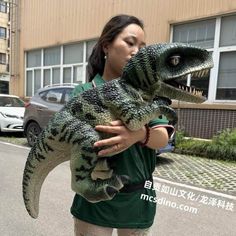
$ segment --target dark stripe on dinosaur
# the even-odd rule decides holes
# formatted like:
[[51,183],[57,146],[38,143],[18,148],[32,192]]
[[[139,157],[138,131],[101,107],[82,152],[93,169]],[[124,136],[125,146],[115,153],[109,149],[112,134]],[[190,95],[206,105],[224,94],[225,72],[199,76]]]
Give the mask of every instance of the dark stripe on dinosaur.
[[51,128],[51,131],[50,131],[53,136],[55,136],[59,134],[58,129],[56,128]]
[[108,108],[101,100],[101,99],[99,95],[99,93],[97,89],[92,89],[94,90],[87,90],[86,93],[82,93],[81,96],[83,100],[87,102],[87,103],[92,105],[93,109],[98,113],[105,112],[103,111],[108,109]]
[[44,141],[41,142],[43,148],[46,153],[47,153],[46,146]]
[[43,151],[41,145],[42,141],[40,141],[37,146],[37,147],[41,153]]
[[135,119],[134,118],[139,121],[141,121],[142,118],[138,113],[139,117],[135,117],[135,114],[130,114],[130,116],[126,121],[127,126],[129,124],[130,124],[131,121]]
[[54,151],[54,150],[51,146],[46,143],[47,150],[50,151]]
[[82,113],[83,111],[83,106],[82,102],[75,101],[72,105],[71,111],[73,115],[74,115],[78,113]]
[[82,154],[81,157],[81,159],[82,157],[84,161],[87,162],[88,165],[90,166],[94,166],[93,159],[94,161],[94,158],[90,156]]
[[65,123],[62,128],[61,131],[61,133],[63,133],[67,126],[67,123]]
[[64,135],[60,137],[59,142],[65,142],[66,136],[68,134],[68,130],[65,130],[67,131],[63,134]]
[[79,138],[75,139],[72,143],[73,145],[77,144],[81,144],[81,142],[82,142],[86,139],[84,138]]
[[73,138],[74,134],[73,132],[70,132],[70,134],[68,138],[67,139],[67,143],[70,143],[71,139]]
[[24,179],[23,184],[23,186],[28,187],[28,180],[27,183]]
[[24,169],[26,170],[23,172],[33,174],[34,172],[28,169]]
[[81,171],[86,172],[91,171],[94,167],[87,168],[83,165],[82,164],[80,168],[76,168],[76,172],[80,172]]
[[45,157],[39,153],[38,156],[39,158],[44,160],[45,159],[47,158]]
[[85,118],[86,119],[90,121],[98,119],[95,117],[95,116],[90,113],[86,113]]
[[32,165],[30,161],[28,162],[27,163],[27,164],[29,167],[34,169],[36,167]]
[[79,175],[74,176],[76,177],[76,182],[80,181],[81,180],[85,180],[83,179],[87,178]]
[[81,149],[81,150],[86,152],[93,153],[94,152],[94,148],[92,147],[83,146]]
[[30,180],[31,179],[29,175],[27,174],[25,174],[24,177],[25,179]]

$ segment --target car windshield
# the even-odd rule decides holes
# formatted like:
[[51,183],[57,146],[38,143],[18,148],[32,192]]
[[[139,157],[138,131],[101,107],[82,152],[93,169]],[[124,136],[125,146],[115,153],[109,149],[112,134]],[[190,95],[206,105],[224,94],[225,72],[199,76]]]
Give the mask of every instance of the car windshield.
[[8,97],[0,96],[0,107],[24,107],[24,102],[18,98],[16,97]]

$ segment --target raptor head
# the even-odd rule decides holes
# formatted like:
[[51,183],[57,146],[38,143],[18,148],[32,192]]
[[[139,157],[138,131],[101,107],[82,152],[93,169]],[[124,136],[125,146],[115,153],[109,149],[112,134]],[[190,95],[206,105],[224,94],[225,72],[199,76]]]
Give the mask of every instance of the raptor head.
[[213,62],[210,53],[206,50],[195,46],[179,43],[163,43],[148,46],[143,48],[133,57],[132,57],[123,70],[122,79],[124,78],[126,82],[141,90],[146,94],[150,93],[150,95],[155,93],[159,96],[163,96],[184,101],[199,103],[205,101],[205,97],[202,96],[202,91],[198,90],[197,88],[189,87],[180,82],[190,74],[192,75],[194,79],[199,79],[205,77],[213,66]]

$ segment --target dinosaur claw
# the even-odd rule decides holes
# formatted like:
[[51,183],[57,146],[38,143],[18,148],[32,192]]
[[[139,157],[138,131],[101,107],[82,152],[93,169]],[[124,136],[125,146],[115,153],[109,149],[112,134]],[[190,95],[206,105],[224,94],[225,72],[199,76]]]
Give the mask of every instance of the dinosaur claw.
[[106,189],[107,194],[112,197],[119,192],[118,191],[118,190],[110,186],[107,186]]

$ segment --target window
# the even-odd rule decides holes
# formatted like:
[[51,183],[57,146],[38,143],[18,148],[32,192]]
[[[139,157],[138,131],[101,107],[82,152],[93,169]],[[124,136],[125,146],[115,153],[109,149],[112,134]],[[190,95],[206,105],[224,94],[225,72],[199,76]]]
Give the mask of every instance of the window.
[[41,65],[41,50],[37,50],[33,51],[27,52],[27,66],[28,68],[35,67],[40,67]]
[[91,40],[93,41],[82,42],[41,49],[33,50],[26,52],[26,92],[26,96],[33,96],[36,91],[43,86],[55,84],[70,83],[82,83],[86,81],[86,71],[87,61],[92,51],[92,49],[96,42],[95,40]]
[[26,96],[31,97],[33,94],[32,83],[33,85],[33,71],[27,71],[26,76]]
[[51,70],[49,69],[45,69],[44,71],[43,86],[44,87],[48,85],[50,85],[50,76]]
[[0,38],[6,39],[6,28],[2,27],[0,27]]
[[5,94],[9,94],[9,82],[7,81],[0,81],[0,93]]
[[90,40],[92,41],[88,41],[86,45],[86,59],[88,62],[88,59],[91,54],[94,47],[97,42],[96,40]]
[[65,67],[67,68],[63,68],[63,83],[71,83],[71,67]]
[[222,17],[221,24],[220,41],[220,47],[225,46],[229,46],[236,45],[236,15],[234,15],[232,16]]
[[52,89],[54,90],[49,90],[44,98],[45,100],[46,101],[52,103],[56,103],[60,104],[61,102],[62,97],[63,93],[63,89]]
[[219,71],[218,75],[217,92],[217,96],[216,94],[217,99],[219,99],[236,100],[236,55],[236,51],[232,51],[234,52],[222,52],[220,56]]
[[83,43],[78,43],[80,44],[76,44],[66,45],[64,46],[63,63],[64,64],[83,63]]
[[39,96],[45,101],[50,103],[63,104],[64,104],[69,101],[71,92],[72,92],[73,88],[54,88],[47,90],[40,93]]
[[35,92],[39,89],[41,88],[41,70],[37,69],[38,70],[34,70],[34,92]]
[[212,48],[214,44],[215,21],[215,19],[211,19],[213,20],[208,20],[190,23],[178,25],[177,24],[174,28],[173,37],[173,42],[177,42],[188,43],[193,45],[200,46],[206,48]]
[[0,12],[7,13],[7,4],[3,2],[0,2]]
[[59,68],[55,67],[57,68],[52,68],[52,84],[60,84],[60,68]]
[[83,81],[84,74],[83,73],[83,66],[76,66],[72,69],[74,69],[73,78],[73,83],[82,83]]
[[[203,90],[204,94],[208,96],[208,101],[215,101],[236,100],[236,79],[235,81],[236,73],[236,23],[236,15],[225,16],[219,17],[212,19],[194,22],[176,25],[173,26],[173,35],[172,42],[178,42],[189,43],[194,45],[203,47],[212,52],[214,63],[214,67],[211,71],[211,76],[198,80],[192,80],[189,77],[188,84],[194,85],[199,88]],[[211,87],[208,86],[211,84]]]
[[0,64],[6,64],[6,54],[2,53],[0,53]]
[[56,65],[60,64],[60,47],[52,47],[54,48],[50,48],[44,49],[44,66]]

